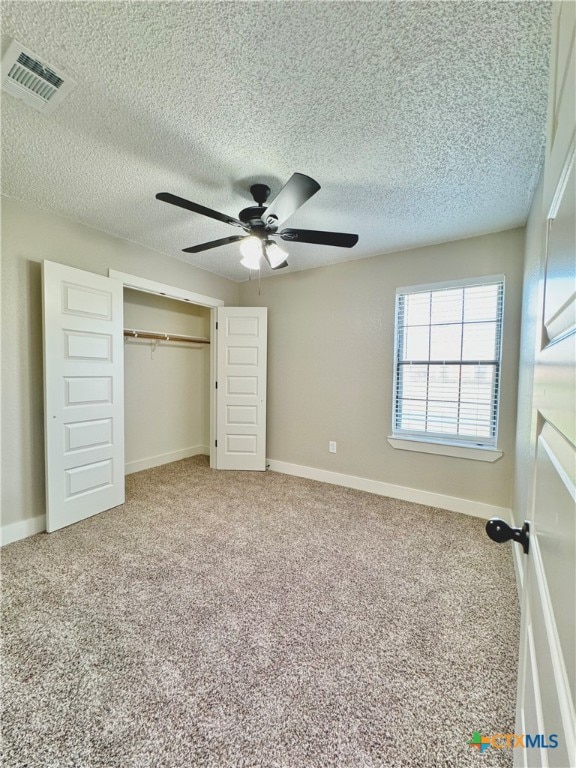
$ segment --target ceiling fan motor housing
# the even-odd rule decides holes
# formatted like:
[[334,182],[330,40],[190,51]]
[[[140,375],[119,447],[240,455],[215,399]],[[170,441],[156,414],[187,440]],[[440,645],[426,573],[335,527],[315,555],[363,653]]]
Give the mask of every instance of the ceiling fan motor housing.
[[270,194],[270,187],[264,184],[257,183],[250,186],[250,191],[257,205],[246,208],[240,212],[238,217],[243,223],[247,224],[256,231],[254,234],[258,235],[258,230],[263,230],[266,226],[263,217],[266,210],[264,204],[267,200]]
[[261,206],[266,202],[270,194],[270,187],[264,184],[257,183],[250,186],[250,191],[256,203]]
[[241,221],[254,229],[264,229],[264,223],[262,219],[263,215],[267,208],[263,206],[254,206],[243,209],[238,216]]

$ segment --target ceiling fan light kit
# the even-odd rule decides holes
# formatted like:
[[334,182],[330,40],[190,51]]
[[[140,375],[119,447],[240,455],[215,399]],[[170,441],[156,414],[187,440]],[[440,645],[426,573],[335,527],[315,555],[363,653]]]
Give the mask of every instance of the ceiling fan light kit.
[[241,265],[250,270],[256,271],[260,269],[260,256],[253,255],[248,257],[243,257],[240,262]]
[[243,257],[240,263],[249,270],[258,270],[260,266],[260,261],[262,254],[263,247],[262,242],[258,237],[250,236],[242,240],[240,244],[240,251]]
[[264,205],[270,196],[270,187],[264,184],[254,184],[249,188],[256,204],[240,211],[238,219],[169,193],[157,193],[156,198],[162,201],[231,225],[243,229],[245,233],[193,246],[183,249],[186,253],[197,253],[234,242],[240,242],[240,251],[243,257],[240,263],[250,270],[259,270],[262,256],[273,271],[288,266],[287,254],[270,237],[278,237],[286,241],[351,248],[358,242],[358,235],[317,230],[287,229],[278,232],[278,228],[320,189],[320,185],[312,178],[300,173],[294,173],[268,206]]
[[254,257],[259,258],[262,254],[262,241],[257,237],[253,236],[249,236],[240,241],[240,253],[247,258],[252,258]]
[[267,241],[265,248],[265,258],[272,269],[276,269],[285,263],[287,266],[287,252],[282,249],[275,243],[271,241]]

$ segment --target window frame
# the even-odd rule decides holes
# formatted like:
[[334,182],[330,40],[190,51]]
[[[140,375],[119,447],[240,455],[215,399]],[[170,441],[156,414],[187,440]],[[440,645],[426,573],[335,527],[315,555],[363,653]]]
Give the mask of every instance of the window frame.
[[[394,312],[394,345],[392,415],[392,430],[388,440],[394,448],[478,459],[485,461],[494,461],[503,454],[497,447],[499,432],[500,408],[502,393],[502,354],[505,307],[505,275],[500,274],[400,287],[396,289]],[[500,321],[496,327],[496,356],[494,360],[486,361],[495,366],[496,375],[494,381],[495,395],[492,399],[494,434],[489,438],[483,438],[446,433],[437,433],[414,430],[403,430],[397,428],[398,415],[400,348],[402,330],[399,321],[400,297],[405,295],[485,285],[498,285],[501,284],[501,304]],[[458,364],[458,360],[454,359],[452,364]]]

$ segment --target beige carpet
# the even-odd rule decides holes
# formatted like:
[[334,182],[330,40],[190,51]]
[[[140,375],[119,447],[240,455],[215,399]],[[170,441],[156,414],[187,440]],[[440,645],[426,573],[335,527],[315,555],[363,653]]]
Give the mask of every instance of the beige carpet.
[[57,533],[36,535],[2,550],[4,633],[3,666],[3,765],[11,767],[136,768],[330,768],[511,765],[511,751],[490,749],[483,756],[466,744],[475,729],[487,734],[513,732],[518,634],[518,611],[510,544],[496,545],[486,537],[482,520],[275,473],[244,473],[211,471],[203,456],[127,477],[127,504]]

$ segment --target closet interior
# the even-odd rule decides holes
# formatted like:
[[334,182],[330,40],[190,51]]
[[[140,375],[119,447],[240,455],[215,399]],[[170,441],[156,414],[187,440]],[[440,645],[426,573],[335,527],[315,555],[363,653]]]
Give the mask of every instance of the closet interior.
[[210,416],[210,309],[197,305],[142,291],[124,288],[125,457],[126,475],[135,472],[198,454],[209,454]]

